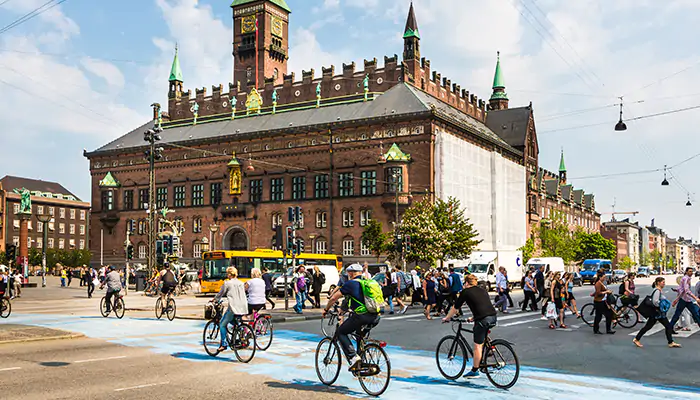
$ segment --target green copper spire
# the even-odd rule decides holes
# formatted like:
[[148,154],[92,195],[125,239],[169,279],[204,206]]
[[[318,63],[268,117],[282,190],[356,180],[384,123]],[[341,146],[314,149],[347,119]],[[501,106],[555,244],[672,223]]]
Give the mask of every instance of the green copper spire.
[[[290,13],[291,13],[291,9],[290,9],[285,0],[267,0],[274,4],[286,11]],[[250,3],[252,3],[259,0],[234,0],[231,5],[231,8]]]
[[564,158],[564,153],[562,148],[561,153],[561,155],[559,168],[559,172],[566,172],[566,168]]
[[411,1],[409,12],[403,37],[404,39],[414,37],[420,39],[419,32],[412,2]]
[[500,65],[500,50],[497,54],[497,61],[493,83],[493,92],[490,98],[492,100],[497,99],[501,99],[508,100],[507,94],[505,92],[505,84],[502,73]]
[[177,43],[175,49],[175,54],[172,65],[170,74],[169,81],[176,81],[183,82],[183,77],[180,65],[178,54],[178,48]]

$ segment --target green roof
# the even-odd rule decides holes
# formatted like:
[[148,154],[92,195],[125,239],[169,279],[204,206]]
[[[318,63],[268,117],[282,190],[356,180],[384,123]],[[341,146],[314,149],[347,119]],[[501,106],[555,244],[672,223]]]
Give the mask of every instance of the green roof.
[[104,187],[115,188],[120,187],[120,183],[114,177],[111,173],[112,172],[108,172],[105,177],[101,180],[99,182],[99,187]]
[[415,37],[419,39],[420,39],[420,37],[418,29],[415,30],[415,31],[409,28],[405,31],[405,32],[403,36],[404,40],[406,38]]
[[[291,10],[287,4],[285,0],[266,0],[268,1],[287,11],[287,12],[291,13]],[[255,2],[260,0],[234,0],[231,5],[231,8]]]
[[240,163],[234,154],[232,157],[232,158],[227,165],[230,167],[240,166]]
[[403,37],[404,39],[414,37],[420,40],[420,37],[417,22],[414,11],[413,4],[411,1],[408,15],[404,33]]
[[400,149],[396,143],[393,143],[388,152],[383,157],[388,161],[410,161],[411,157],[410,154],[406,154]]
[[172,65],[170,74],[169,81],[177,81],[182,82],[183,80],[183,76],[180,65],[178,54],[178,49],[176,44],[175,54]]
[[498,52],[497,55],[497,63],[492,88],[505,88],[505,84],[500,66],[500,52]]
[[560,172],[566,172],[566,168],[564,160],[564,153],[562,149],[561,154],[559,169]]

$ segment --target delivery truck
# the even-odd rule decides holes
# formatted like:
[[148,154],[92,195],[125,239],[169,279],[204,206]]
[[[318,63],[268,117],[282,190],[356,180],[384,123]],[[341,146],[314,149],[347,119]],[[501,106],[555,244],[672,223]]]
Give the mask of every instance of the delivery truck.
[[523,275],[522,251],[480,251],[472,253],[469,259],[469,272],[477,277],[479,284],[490,291],[496,287],[496,275],[500,267],[506,268],[508,281],[511,288],[520,284],[521,279]]

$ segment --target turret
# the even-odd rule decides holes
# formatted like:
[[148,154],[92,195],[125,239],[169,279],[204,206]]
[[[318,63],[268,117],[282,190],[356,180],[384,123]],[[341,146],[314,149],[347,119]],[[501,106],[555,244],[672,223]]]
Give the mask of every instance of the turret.
[[181,99],[183,88],[183,77],[180,65],[178,53],[178,49],[177,44],[175,48],[175,53],[171,69],[169,80],[170,84],[169,93],[168,97],[177,101]]
[[495,110],[501,110],[508,109],[508,104],[509,100],[505,91],[505,85],[500,65],[500,52],[497,52],[497,62],[494,77],[492,88],[493,90],[492,94],[489,100],[490,109]]

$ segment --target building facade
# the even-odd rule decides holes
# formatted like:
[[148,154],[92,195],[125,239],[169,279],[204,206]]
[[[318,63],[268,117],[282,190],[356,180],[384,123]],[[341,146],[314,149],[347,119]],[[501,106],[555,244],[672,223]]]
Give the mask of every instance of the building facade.
[[[518,249],[526,239],[527,176],[523,153],[487,126],[487,112],[492,106],[507,107],[502,79],[493,83],[495,100],[490,105],[433,70],[421,53],[418,23],[411,5],[403,36],[403,57],[384,57],[384,67],[378,67],[376,59],[364,61],[364,69],[357,72],[354,63],[344,65],[339,75],[333,66],[323,68],[321,78],[312,70],[302,72],[302,81],[287,73],[289,8],[283,0],[237,0],[232,4],[234,19],[234,81],[225,92],[222,86],[213,86],[210,96],[205,88],[185,92],[179,58],[176,52],[170,74],[167,113],[155,105],[153,120],[85,156],[89,159],[92,179],[92,251],[97,254],[102,234],[105,263],[122,263],[127,230],[135,247],[136,262],[145,262],[147,251],[147,206],[149,195],[149,166],[143,155],[147,143],[142,140],[144,131],[162,125],[163,158],[155,165],[156,207],[175,210],[168,217],[183,228],[182,257],[185,262],[195,262],[207,247],[219,249],[271,248],[276,225],[287,225],[286,209],[290,206],[302,206],[304,223],[297,233],[304,239],[306,251],[342,254],[348,262],[373,258],[360,239],[365,226],[371,218],[380,221],[388,232],[411,202],[453,196],[459,199],[481,236],[483,249]],[[259,43],[252,41],[256,20],[259,27]],[[166,229],[161,220],[157,229]]]
[[[46,249],[89,249],[90,204],[81,200],[63,186],[57,183],[11,176],[5,176],[0,181],[1,187],[0,198],[4,199],[0,208],[5,211],[2,213],[3,249],[9,242],[19,247],[20,237],[20,220],[14,216],[19,212],[21,195],[14,192],[15,189],[27,188],[31,193],[32,215],[28,223],[28,248],[42,249],[44,237],[44,228],[48,228]],[[51,215],[52,219],[45,225],[38,220],[37,215]]]
[[614,265],[618,266],[618,263],[626,257],[629,257],[635,267],[640,265],[640,252],[642,240],[641,228],[637,222],[632,222],[628,219],[620,221],[610,221],[602,224],[601,234],[606,238],[612,240],[616,245],[617,250],[616,257],[614,261]]

